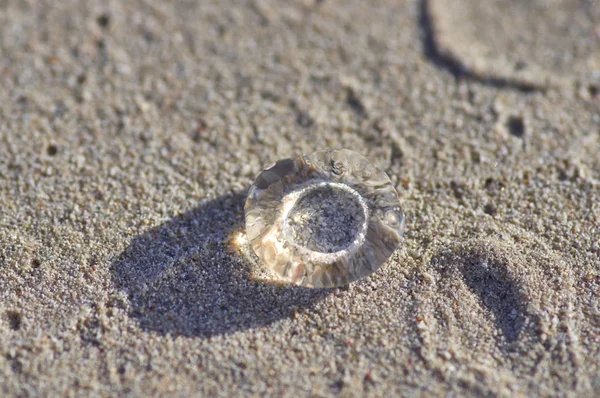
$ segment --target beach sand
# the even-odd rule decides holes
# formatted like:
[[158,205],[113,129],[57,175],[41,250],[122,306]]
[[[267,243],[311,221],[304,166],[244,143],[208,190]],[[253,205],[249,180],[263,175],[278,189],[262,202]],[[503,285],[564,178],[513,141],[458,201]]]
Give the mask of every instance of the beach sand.
[[[600,387],[600,5],[594,1],[407,0],[183,1],[134,0],[97,2],[6,0],[0,6],[0,396],[360,396],[449,395],[534,396],[599,396]],[[339,146],[358,151],[385,170],[397,188],[407,218],[404,241],[389,261],[371,276],[343,288],[314,290],[281,284],[263,269],[241,238],[245,193],[259,171],[274,160]]]

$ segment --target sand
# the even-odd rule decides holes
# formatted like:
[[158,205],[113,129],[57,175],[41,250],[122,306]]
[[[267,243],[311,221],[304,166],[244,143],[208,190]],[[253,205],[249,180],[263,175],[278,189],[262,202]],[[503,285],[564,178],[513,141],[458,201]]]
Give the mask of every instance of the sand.
[[[5,396],[385,396],[409,395],[596,396],[600,394],[600,162],[600,7],[597,1],[353,1],[104,1],[0,1],[0,395]],[[280,284],[264,271],[238,238],[243,229],[243,204],[248,186],[265,164],[297,154],[336,146],[357,150],[384,169],[396,185],[407,220],[405,240],[389,261],[370,277],[340,289],[314,290]]]

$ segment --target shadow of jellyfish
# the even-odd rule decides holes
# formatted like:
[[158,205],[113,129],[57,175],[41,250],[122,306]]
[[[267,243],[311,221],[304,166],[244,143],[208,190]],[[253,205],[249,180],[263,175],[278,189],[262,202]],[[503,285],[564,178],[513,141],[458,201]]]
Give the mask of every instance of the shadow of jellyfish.
[[241,193],[217,198],[136,237],[126,250],[118,256],[111,267],[114,283],[127,294],[132,308],[130,315],[137,319],[143,329],[168,334],[203,337],[218,335],[264,326],[291,315],[298,308],[311,306],[328,295],[332,289],[312,289],[252,278],[250,263],[240,252],[232,249],[232,236],[239,231],[243,231],[244,219],[243,211],[244,197]]

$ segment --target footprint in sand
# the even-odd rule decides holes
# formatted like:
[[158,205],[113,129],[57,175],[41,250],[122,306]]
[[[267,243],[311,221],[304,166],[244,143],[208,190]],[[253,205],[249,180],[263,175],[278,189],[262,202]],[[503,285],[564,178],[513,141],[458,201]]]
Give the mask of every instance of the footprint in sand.
[[530,378],[528,393],[550,395],[560,386],[568,385],[575,391],[589,391],[589,381],[579,374],[582,355],[577,339],[578,315],[573,308],[574,288],[570,270],[564,261],[535,236],[517,228],[487,224],[481,227],[481,238],[458,244],[433,258],[423,276],[428,282],[416,304],[419,351],[426,364],[441,380],[475,394],[513,395],[515,387],[524,383],[516,377]]
[[591,0],[458,0],[450,2],[446,0],[423,0],[422,19],[427,38],[430,55],[443,62],[455,72],[470,75],[474,78],[500,84],[506,84],[526,89],[544,89],[552,87],[567,87],[577,83],[583,84],[591,96],[597,95],[600,81],[600,2]]

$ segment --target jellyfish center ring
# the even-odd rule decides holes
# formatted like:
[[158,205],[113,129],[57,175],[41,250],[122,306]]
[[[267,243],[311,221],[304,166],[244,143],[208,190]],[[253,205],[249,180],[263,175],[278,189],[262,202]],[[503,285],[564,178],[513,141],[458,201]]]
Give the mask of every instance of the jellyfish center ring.
[[[286,239],[300,251],[312,256],[315,262],[331,263],[343,256],[353,254],[364,242],[368,226],[369,212],[368,205],[362,196],[352,188],[344,184],[327,181],[322,181],[310,184],[285,196],[282,208],[283,234]],[[345,223],[347,225],[335,225],[335,218],[332,225],[324,225],[322,235],[328,235],[324,237],[319,236],[319,227],[323,227],[324,220],[332,214],[321,214],[313,208],[319,205],[311,202],[322,199],[322,196],[327,196],[327,200],[338,199],[338,206],[332,206],[326,199],[320,203],[339,213],[337,220]],[[302,232],[308,231],[310,236],[301,236]],[[348,235],[341,238],[346,242],[340,242],[339,235]],[[323,195],[314,194],[320,191]],[[309,225],[316,223],[320,224],[315,226]],[[345,203],[349,207],[342,207]],[[341,192],[334,193],[337,189]]]

